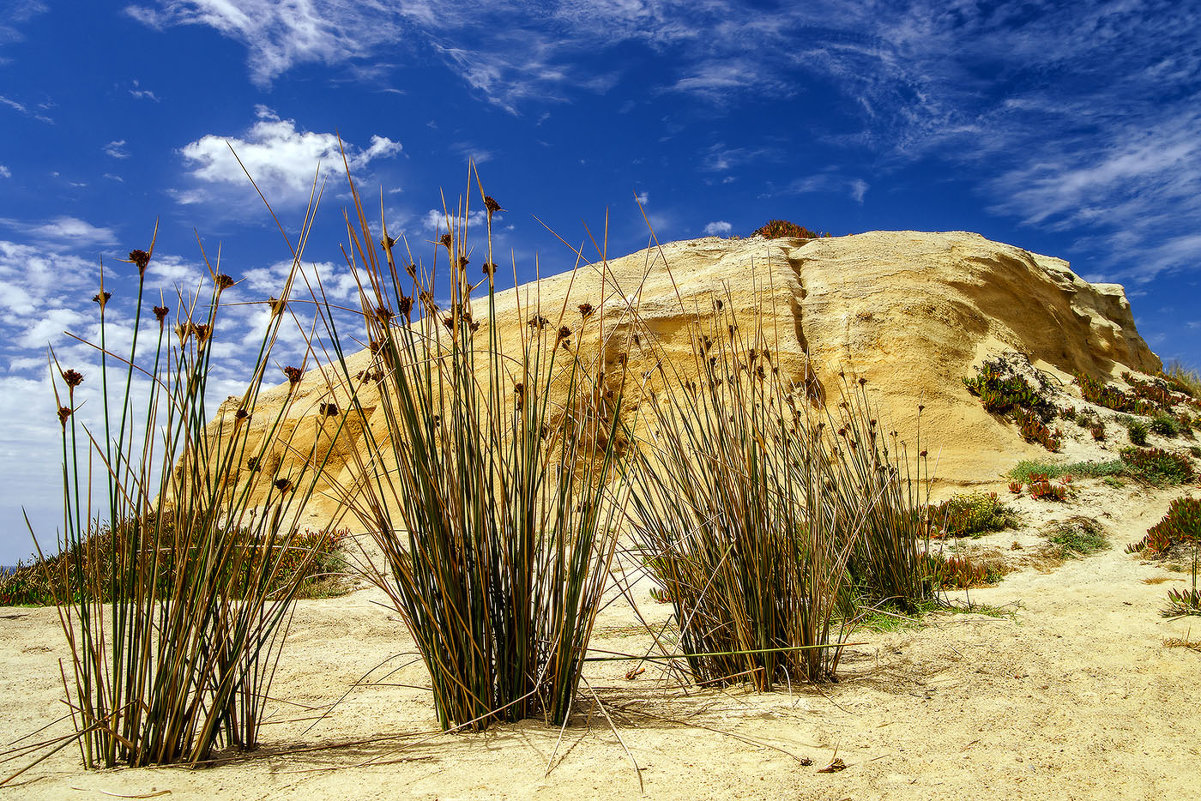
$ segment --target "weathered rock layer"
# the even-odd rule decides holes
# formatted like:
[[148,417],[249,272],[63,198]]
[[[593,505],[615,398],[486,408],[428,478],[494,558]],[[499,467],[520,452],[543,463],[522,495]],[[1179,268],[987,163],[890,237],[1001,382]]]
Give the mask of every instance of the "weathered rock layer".
[[[497,294],[495,318],[484,322],[482,333],[495,324],[505,342],[519,342],[536,305],[554,322],[581,328],[578,304],[589,303],[603,310],[586,323],[593,328],[603,322],[611,331],[633,325],[629,305],[637,304],[639,343],[620,355],[611,345],[603,355],[608,370],[620,360],[636,376],[660,359],[692,363],[695,320],[704,326],[714,317],[716,297],[742,320],[761,319],[782,375],[799,383],[814,380],[836,398],[840,373],[864,379],[882,417],[912,443],[920,425],[922,440],[943,479],[962,484],[993,480],[1019,459],[1046,456],[1045,450],[1023,442],[1012,425],[985,412],[961,382],[983,359],[1006,350],[1024,353],[1035,367],[1067,384],[1075,371],[1104,377],[1128,370],[1154,374],[1162,365],[1136,331],[1129,304],[1120,285],[1088,283],[1073,273],[1066,262],[988,240],[973,233],[873,232],[851,236],[810,240],[709,238],[665,244],[609,262],[606,268],[588,266]],[[308,450],[306,437],[329,437],[317,407],[329,395],[319,373],[311,370],[300,385],[294,448],[277,456],[284,461]],[[357,446],[362,423],[353,420],[351,436],[338,438],[334,463],[346,463]],[[279,403],[287,389],[281,387],[261,395],[259,404]],[[360,370],[367,365],[367,353],[352,357]]]

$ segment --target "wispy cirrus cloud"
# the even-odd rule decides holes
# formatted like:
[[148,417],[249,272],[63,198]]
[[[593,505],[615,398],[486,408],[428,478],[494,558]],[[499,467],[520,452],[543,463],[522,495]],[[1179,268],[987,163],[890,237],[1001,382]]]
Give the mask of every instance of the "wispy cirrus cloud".
[[[345,166],[337,134],[299,130],[293,120],[281,119],[268,108],[261,106],[256,111],[258,119],[243,135],[226,137],[210,134],[184,146],[180,152],[187,166],[192,187],[176,191],[176,200],[185,204],[207,202],[215,199],[232,186],[244,191],[248,187],[247,172],[272,203],[296,203],[308,200],[319,163],[321,171],[318,181],[345,176]],[[363,169],[377,159],[393,157],[402,150],[401,143],[376,134],[365,149],[345,142],[347,163],[352,171]]]
[[132,82],[132,86],[129,90],[129,94],[136,99],[143,99],[150,100],[156,103],[161,102],[159,97],[151,90],[141,88],[140,82],[136,79]]
[[126,140],[115,140],[111,141],[104,146],[103,150],[105,154],[112,158],[119,159],[124,159],[129,158],[129,153],[125,150]]
[[[39,0],[11,0],[6,5],[3,17],[0,17],[0,48],[12,43],[18,42],[24,39],[20,26],[47,10],[47,5]],[[8,59],[0,55],[0,64],[7,63]]]
[[[1163,254],[1157,269],[1176,269],[1188,261],[1188,236],[1167,233],[1142,217],[1152,207],[1139,199],[1186,200],[1201,180],[1201,162],[1165,110],[1197,105],[1201,95],[1201,8],[1162,0],[1086,0],[1070,4],[1041,0],[1018,5],[924,0],[878,4],[848,4],[825,0],[780,6],[768,14],[740,0],[560,0],[546,4],[523,0],[415,0],[403,3],[302,0],[285,6],[263,0],[163,0],[155,5],[139,4],[129,12],[151,25],[205,24],[246,45],[252,78],[264,85],[301,63],[361,65],[374,53],[405,43],[411,52],[434,55],[486,100],[515,114],[546,103],[578,101],[582,93],[600,93],[634,73],[648,95],[688,95],[718,110],[745,97],[794,101],[815,83],[838,96],[838,126],[815,114],[813,133],[829,143],[866,152],[881,171],[927,159],[970,167],[986,177],[977,185],[997,212],[1043,228],[1073,230],[1081,237],[1111,237],[1118,260],[1155,247]],[[701,153],[705,169],[732,180],[740,163],[770,157],[749,145]],[[1177,210],[1194,230],[1201,228],[1201,209],[1186,201]],[[867,182],[831,185],[830,189],[863,201]],[[637,49],[643,59],[603,59],[620,47]]]

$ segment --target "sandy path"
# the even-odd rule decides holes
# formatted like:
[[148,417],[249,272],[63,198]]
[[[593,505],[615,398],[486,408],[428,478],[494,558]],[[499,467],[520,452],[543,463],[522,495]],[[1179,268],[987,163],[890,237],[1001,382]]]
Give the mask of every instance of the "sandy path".
[[[998,587],[971,592],[971,600],[1012,609],[1006,617],[939,613],[925,627],[856,635],[869,643],[848,650],[840,684],[762,695],[736,691],[683,691],[650,668],[633,682],[624,678],[629,662],[593,663],[587,677],[618,726],[624,749],[592,703],[581,701],[580,713],[563,734],[532,720],[479,735],[425,736],[436,726],[421,664],[401,656],[373,674],[375,684],[351,688],[370,668],[412,648],[395,615],[377,605],[375,590],[300,605],[273,694],[291,703],[273,705],[262,751],[247,761],[204,770],[154,769],[83,772],[76,751],[63,750],[0,792],[0,798],[43,799],[127,797],[170,789],[170,798],[620,798],[639,796],[636,759],[648,797],[665,798],[1184,798],[1198,794],[1201,736],[1201,652],[1163,646],[1165,637],[1184,637],[1192,626],[1201,641],[1201,619],[1165,620],[1158,613],[1170,584],[1143,584],[1145,577],[1180,577],[1126,555],[1121,549],[1161,517],[1174,492],[1106,488],[1090,481],[1067,506],[1021,502],[1025,527],[993,536],[997,546],[1038,541],[1034,531],[1046,518],[1104,510],[1114,548],[1043,573],[1029,568],[1009,575]],[[5,743],[52,720],[61,708],[57,660],[66,654],[53,609],[0,609],[1,698],[0,737]],[[614,603],[601,618],[595,647],[628,653],[650,643],[626,605]],[[652,602],[643,585],[635,591],[644,613],[661,621],[668,609]],[[356,740],[369,741],[356,746],[281,755],[276,751]],[[344,700],[309,731],[314,708],[330,704],[350,689]],[[837,754],[849,767],[838,773],[818,773]]]

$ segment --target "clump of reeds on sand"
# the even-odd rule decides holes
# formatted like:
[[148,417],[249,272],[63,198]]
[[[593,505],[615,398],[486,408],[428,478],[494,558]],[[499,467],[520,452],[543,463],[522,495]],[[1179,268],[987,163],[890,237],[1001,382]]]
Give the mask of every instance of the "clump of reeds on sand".
[[881,430],[862,385],[843,381],[841,403],[830,413],[808,403],[813,386],[791,386],[774,361],[778,333],[763,330],[761,314],[740,321],[728,299],[717,298],[711,315],[694,323],[692,369],[660,359],[657,378],[664,389],[643,407],[648,435],[633,452],[630,470],[632,520],[640,556],[660,588],[660,596],[673,602],[682,650],[695,679],[703,684],[749,681],[764,691],[783,681],[820,681],[834,678],[842,647],[859,604],[892,601],[904,607],[922,601],[933,593],[920,559],[924,523],[915,482],[910,481],[902,445]]
[[[102,287],[97,295],[99,372],[85,378],[98,384],[99,422],[90,427],[79,422],[77,390],[86,376],[53,360],[64,460],[64,516],[58,546],[65,558],[41,561],[63,575],[47,576],[72,655],[63,683],[86,767],[203,762],[225,747],[256,747],[264,704],[290,618],[293,596],[313,554],[323,547],[325,535],[300,534],[292,526],[312,493],[323,464],[320,452],[289,461],[298,466],[280,473],[278,454],[294,448],[282,424],[294,401],[293,395],[251,424],[274,344],[288,314],[287,302],[300,261],[300,249],[252,361],[249,385],[232,410],[211,424],[208,400],[215,344],[222,327],[223,294],[236,282],[207,261],[212,283],[192,296],[180,292],[175,312],[162,304],[147,312],[146,272],[155,248],[131,251],[128,262],[139,272],[129,352],[110,351],[112,294]],[[106,559],[88,557],[99,546],[112,556]]]
[[[556,724],[567,719],[614,551],[613,505],[606,501],[614,465],[620,397],[595,403],[600,378],[584,344],[604,339],[604,308],[542,310],[536,301],[519,308],[521,340],[502,342],[497,319],[491,224],[500,204],[483,193],[477,178],[458,208],[446,215],[446,231],[435,244],[433,266],[418,266],[404,244],[389,236],[385,221],[373,234],[354,186],[354,219],[348,218],[349,263],[357,279],[371,362],[365,371],[354,370],[331,335],[335,354],[326,375],[331,389],[363,408],[363,375],[374,379],[370,404],[378,404],[349,468],[343,502],[370,533],[385,563],[365,562],[367,576],[389,595],[411,632],[430,673],[436,710],[442,728],[482,729],[494,722],[540,714]],[[468,217],[473,194],[487,212],[486,257],[476,280],[469,273]],[[434,276],[442,269],[447,277],[445,309],[436,302]]]

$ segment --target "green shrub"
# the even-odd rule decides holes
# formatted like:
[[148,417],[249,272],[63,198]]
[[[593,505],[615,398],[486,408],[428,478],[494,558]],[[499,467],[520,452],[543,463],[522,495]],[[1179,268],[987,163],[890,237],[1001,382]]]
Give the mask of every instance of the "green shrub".
[[1126,548],[1128,553],[1143,552],[1153,555],[1163,554],[1174,545],[1184,544],[1195,546],[1201,543],[1201,499],[1186,497],[1174,499],[1170,504],[1167,512],[1161,520],[1149,529],[1144,537]]
[[1166,412],[1161,411],[1154,414],[1149,425],[1150,431],[1167,438],[1174,438],[1180,434],[1180,422],[1170,414]]
[[1111,547],[1102,527],[1095,519],[1081,516],[1074,516],[1066,520],[1054,522],[1049,526],[1046,537],[1062,557],[1075,556],[1085,556]]
[[1032,386],[1008,361],[999,357],[982,363],[973,377],[963,379],[964,386],[974,395],[980,398],[985,411],[1007,417],[1024,412],[1033,412],[1043,422],[1053,419],[1057,409],[1047,398],[1044,388]]
[[1129,439],[1131,443],[1137,446],[1145,446],[1147,443],[1147,436],[1149,432],[1149,425],[1142,421],[1130,417],[1126,423]]
[[[1051,451],[1058,451],[1062,434],[1058,429],[1052,431],[1046,424],[1059,413],[1067,414],[1068,410],[1057,410],[1047,397],[1047,388],[1043,386],[1035,387],[1005,359],[999,357],[982,363],[973,377],[962,379],[965,386],[972,394],[980,398],[983,406],[989,413],[998,415],[1018,424],[1022,436],[1026,441],[1041,444]],[[1076,415],[1072,409],[1073,420]]]
[[975,492],[967,494],[958,494],[932,507],[929,513],[931,522],[935,528],[932,537],[953,536],[958,537],[976,535],[1011,527],[1016,524],[1016,517],[1006,504],[1000,501],[996,493]]
[[1139,414],[1148,414],[1155,406],[1147,401],[1130,395],[1109,384],[1078,372],[1075,376],[1075,381],[1080,388],[1085,401],[1117,411]]
[[1191,481],[1195,474],[1191,462],[1188,457],[1181,454],[1171,453],[1158,448],[1124,448],[1121,453],[1121,459],[1126,464],[1128,474],[1153,484],[1177,484]]

